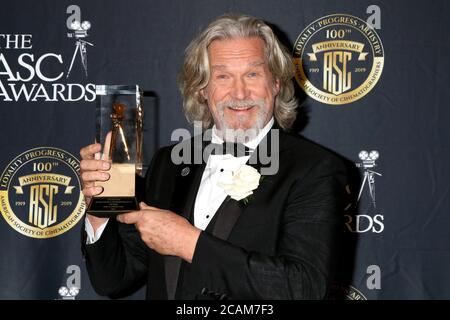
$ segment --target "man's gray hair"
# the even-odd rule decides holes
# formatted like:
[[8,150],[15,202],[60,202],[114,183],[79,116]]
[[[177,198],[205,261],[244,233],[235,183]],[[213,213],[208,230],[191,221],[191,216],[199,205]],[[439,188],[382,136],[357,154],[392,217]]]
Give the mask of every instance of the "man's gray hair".
[[278,124],[284,129],[289,129],[295,120],[298,103],[295,97],[294,87],[292,79],[295,71],[292,57],[289,52],[280,42],[274,34],[272,30],[264,21],[250,16],[239,14],[228,14],[220,17],[214,21],[198,36],[190,43],[185,52],[185,60],[178,78],[179,85],[184,101],[183,105],[186,118],[191,122],[196,121],[202,121],[204,129],[213,126],[213,120],[206,101],[199,92],[206,87],[210,78],[210,69],[208,53],[208,46],[215,40],[221,40],[238,38],[259,37],[265,42],[265,53],[269,69],[274,79],[280,81],[280,90],[275,100],[274,116]]

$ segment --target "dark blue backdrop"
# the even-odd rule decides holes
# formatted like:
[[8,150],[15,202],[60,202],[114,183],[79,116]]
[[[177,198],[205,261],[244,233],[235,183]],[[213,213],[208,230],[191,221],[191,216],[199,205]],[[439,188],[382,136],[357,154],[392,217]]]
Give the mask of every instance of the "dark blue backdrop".
[[[335,290],[356,299],[450,299],[450,196],[450,156],[449,101],[450,65],[448,57],[450,46],[450,3],[444,0],[426,1],[361,1],[357,0],[331,1],[318,0],[186,1],[179,0],[77,1],[81,21],[89,20],[92,26],[86,39],[95,46],[87,46],[87,78],[78,55],[68,78],[67,74],[75,47],[75,39],[68,37],[67,20],[73,12],[66,12],[72,1],[17,1],[2,1],[0,13],[0,80],[4,89],[0,88],[0,171],[7,169],[9,163],[22,153],[33,148],[54,147],[78,156],[79,148],[93,141],[95,104],[89,90],[95,84],[139,84],[147,93],[146,99],[147,121],[146,162],[150,159],[155,147],[169,144],[172,129],[189,127],[182,113],[182,103],[176,84],[176,76],[181,63],[184,49],[192,38],[214,18],[226,12],[243,12],[262,18],[276,26],[285,42],[292,49],[296,39],[305,27],[320,17],[337,13],[353,15],[365,21],[371,15],[365,11],[372,4],[380,8],[380,29],[375,29],[384,45],[385,65],[378,83],[366,96],[353,103],[335,106],[317,102],[298,90],[302,105],[298,127],[303,135],[341,155],[352,169],[353,179],[348,209],[343,214],[343,233],[345,248]],[[55,238],[39,239],[22,234],[0,217],[0,299],[62,299],[58,288],[75,283],[79,276],[81,289],[76,299],[98,298],[91,288],[80,252],[80,223]],[[356,198],[363,182],[365,168],[354,165],[363,162],[357,157],[362,150],[378,150],[379,157],[373,170],[382,175],[374,175],[376,190],[376,208],[365,183],[359,203]],[[51,96],[47,99],[43,92],[34,102],[22,95],[15,100],[11,90],[23,85],[30,91],[34,83]],[[29,54],[21,58],[35,66],[38,59],[48,53],[54,54],[43,59],[40,68],[44,77],[55,78],[62,73],[58,80],[47,81],[20,64],[20,55]],[[17,34],[25,43],[11,42]],[[6,63],[16,79],[10,77]],[[13,202],[12,210],[20,211]],[[133,297],[142,297],[142,292]],[[23,78],[17,79],[16,72]]]

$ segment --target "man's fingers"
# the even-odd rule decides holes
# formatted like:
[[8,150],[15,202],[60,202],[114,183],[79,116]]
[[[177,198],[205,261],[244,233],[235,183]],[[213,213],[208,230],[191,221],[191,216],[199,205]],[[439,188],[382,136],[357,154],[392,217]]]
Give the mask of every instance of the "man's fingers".
[[116,218],[119,222],[127,224],[135,224],[138,222],[142,215],[142,212],[140,211],[134,211],[132,212],[131,212],[119,215]]
[[82,159],[86,159],[86,160],[90,159],[94,159],[94,154],[100,151],[101,150],[101,146],[99,143],[95,143],[82,148],[80,151],[81,160]]
[[104,160],[109,160],[109,153],[111,145],[111,139],[112,133],[113,132],[109,131],[106,136],[104,145],[103,152],[101,159]]
[[81,176],[82,180],[84,183],[89,182],[101,181],[105,181],[109,180],[110,176],[109,173],[105,172],[93,171],[85,171],[81,173]]
[[85,187],[82,191],[84,196],[86,197],[90,197],[98,195],[102,193],[103,192],[103,188],[99,186],[85,186]]
[[105,170],[109,170],[111,165],[108,161],[100,160],[81,160],[80,165],[81,171],[90,171]]
[[145,203],[144,202],[140,202],[139,204],[140,208],[144,210],[144,209],[157,210],[161,210],[155,207],[149,206]]
[[100,143],[98,143],[92,144],[82,148],[80,151],[80,155],[82,160],[90,160],[94,159],[99,160],[99,159],[104,160],[109,160],[109,153],[111,141],[111,131],[109,131],[106,136],[102,154],[100,155],[101,150],[102,152],[102,147]]

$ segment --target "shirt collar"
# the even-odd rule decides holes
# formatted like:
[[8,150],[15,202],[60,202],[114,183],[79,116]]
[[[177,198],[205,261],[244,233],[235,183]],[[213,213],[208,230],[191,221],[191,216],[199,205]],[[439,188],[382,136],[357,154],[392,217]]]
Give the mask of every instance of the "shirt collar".
[[[257,146],[270,130],[274,124],[274,118],[272,117],[269,121],[259,133],[255,138],[243,144],[246,146],[251,149],[256,149]],[[221,144],[224,142],[222,138],[217,134],[217,129],[215,125],[214,125],[212,129],[212,133],[211,140],[212,143]]]

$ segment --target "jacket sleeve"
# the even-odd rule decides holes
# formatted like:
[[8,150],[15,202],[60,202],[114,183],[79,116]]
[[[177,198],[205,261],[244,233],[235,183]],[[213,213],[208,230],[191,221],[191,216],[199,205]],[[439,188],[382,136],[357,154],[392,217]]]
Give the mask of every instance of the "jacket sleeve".
[[[95,290],[99,294],[116,298],[129,295],[144,285],[147,276],[148,256],[149,249],[141,239],[139,234],[134,225],[128,225],[117,222],[113,217],[109,221],[99,240],[92,244],[86,245],[86,241],[82,241],[82,247],[90,280]],[[159,160],[159,156],[160,152],[157,152],[153,158],[150,166],[147,172],[147,179],[151,179]],[[85,231],[83,231],[83,239],[85,236]]]
[[204,275],[203,280],[195,290],[211,292],[218,296],[240,299],[318,299],[325,298],[335,264],[341,226],[341,218],[345,196],[346,172],[344,165],[338,160],[329,158],[320,162],[311,169],[304,178],[296,180],[291,186],[283,210],[276,255],[272,256],[246,250],[203,231],[197,243],[191,267]]

